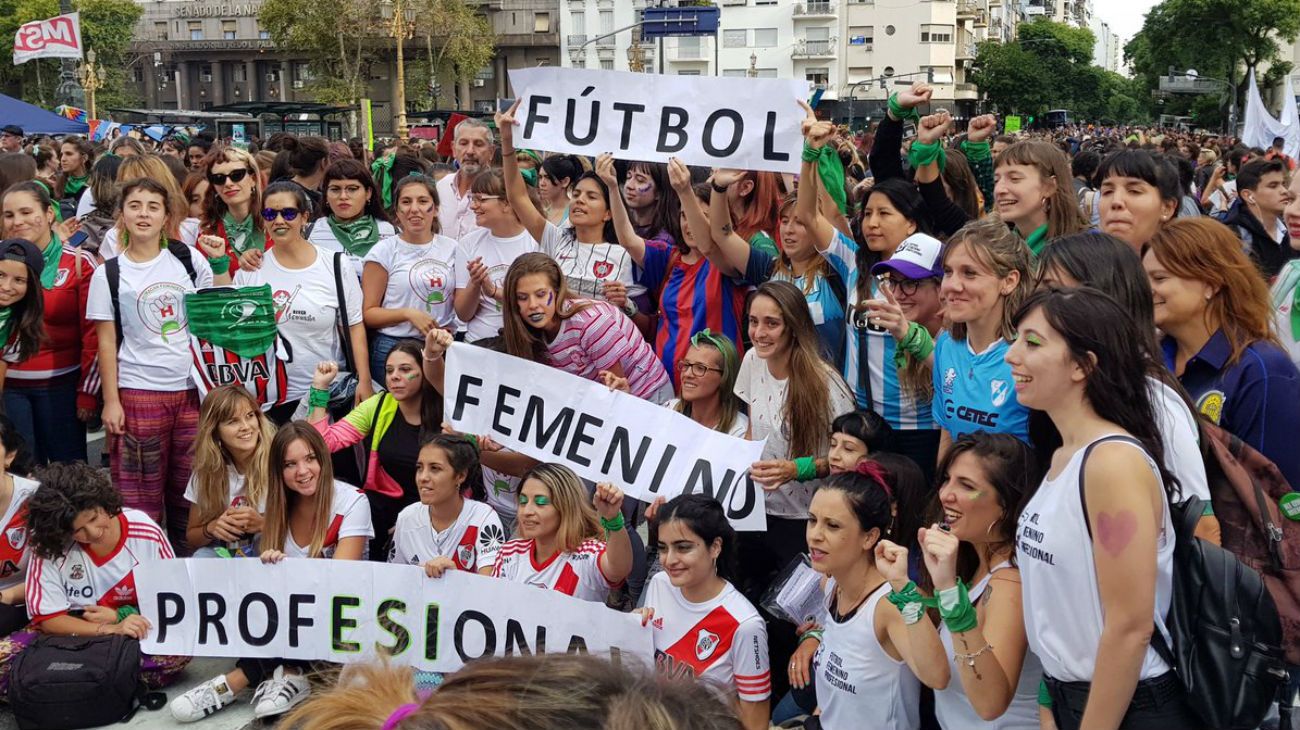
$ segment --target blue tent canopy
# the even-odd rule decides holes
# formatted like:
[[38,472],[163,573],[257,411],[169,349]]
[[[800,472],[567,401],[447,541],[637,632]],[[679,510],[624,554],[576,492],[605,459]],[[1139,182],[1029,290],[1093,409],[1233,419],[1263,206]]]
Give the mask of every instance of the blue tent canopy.
[[89,129],[88,124],[67,119],[57,114],[0,93],[0,126],[13,124],[22,128],[25,134],[86,134]]

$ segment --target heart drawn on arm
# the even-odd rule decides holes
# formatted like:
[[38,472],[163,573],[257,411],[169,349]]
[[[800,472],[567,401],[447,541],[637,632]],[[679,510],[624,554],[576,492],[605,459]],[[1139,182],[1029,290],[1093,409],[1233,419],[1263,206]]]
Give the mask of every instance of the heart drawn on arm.
[[1115,514],[1102,512],[1098,515],[1097,526],[1097,538],[1104,549],[1113,557],[1119,557],[1132,541],[1136,533],[1138,525],[1136,516],[1132,511],[1123,510]]

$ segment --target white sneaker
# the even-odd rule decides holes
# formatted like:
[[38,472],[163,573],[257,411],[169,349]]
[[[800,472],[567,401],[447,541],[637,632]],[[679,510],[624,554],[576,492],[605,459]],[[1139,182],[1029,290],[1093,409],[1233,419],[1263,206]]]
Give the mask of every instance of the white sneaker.
[[263,681],[258,687],[252,699],[255,718],[263,718],[284,713],[307,698],[310,693],[310,683],[303,675],[285,673],[283,665],[276,668],[271,679]]
[[170,704],[170,710],[174,718],[180,722],[194,722],[210,715],[234,702],[236,696],[230,690],[224,676],[218,676],[175,698]]

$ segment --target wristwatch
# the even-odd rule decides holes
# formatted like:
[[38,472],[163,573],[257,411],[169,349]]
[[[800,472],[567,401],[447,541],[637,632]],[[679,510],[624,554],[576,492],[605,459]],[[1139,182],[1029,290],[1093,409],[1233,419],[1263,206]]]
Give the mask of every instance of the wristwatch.
[[629,317],[634,317],[639,313],[639,309],[635,301],[629,298],[621,310]]
[[729,187],[727,186],[723,186],[710,182],[711,186],[714,192],[724,194],[728,191]]

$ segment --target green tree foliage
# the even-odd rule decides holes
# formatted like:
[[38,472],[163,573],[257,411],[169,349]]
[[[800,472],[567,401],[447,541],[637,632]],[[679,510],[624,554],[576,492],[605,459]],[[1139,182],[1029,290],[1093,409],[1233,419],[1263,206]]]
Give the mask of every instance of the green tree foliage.
[[[73,9],[81,13],[81,28],[85,48],[96,50],[98,65],[103,65],[106,72],[106,85],[96,93],[99,109],[138,103],[139,97],[128,85],[129,68],[135,59],[129,48],[135,24],[144,11],[134,0],[73,0]],[[56,105],[55,92],[59,83],[59,59],[40,59],[16,67],[9,63],[0,65],[0,86],[28,102],[51,108]],[[33,20],[50,18],[60,14],[58,0],[0,0],[0,37],[13,38],[19,26]]]

